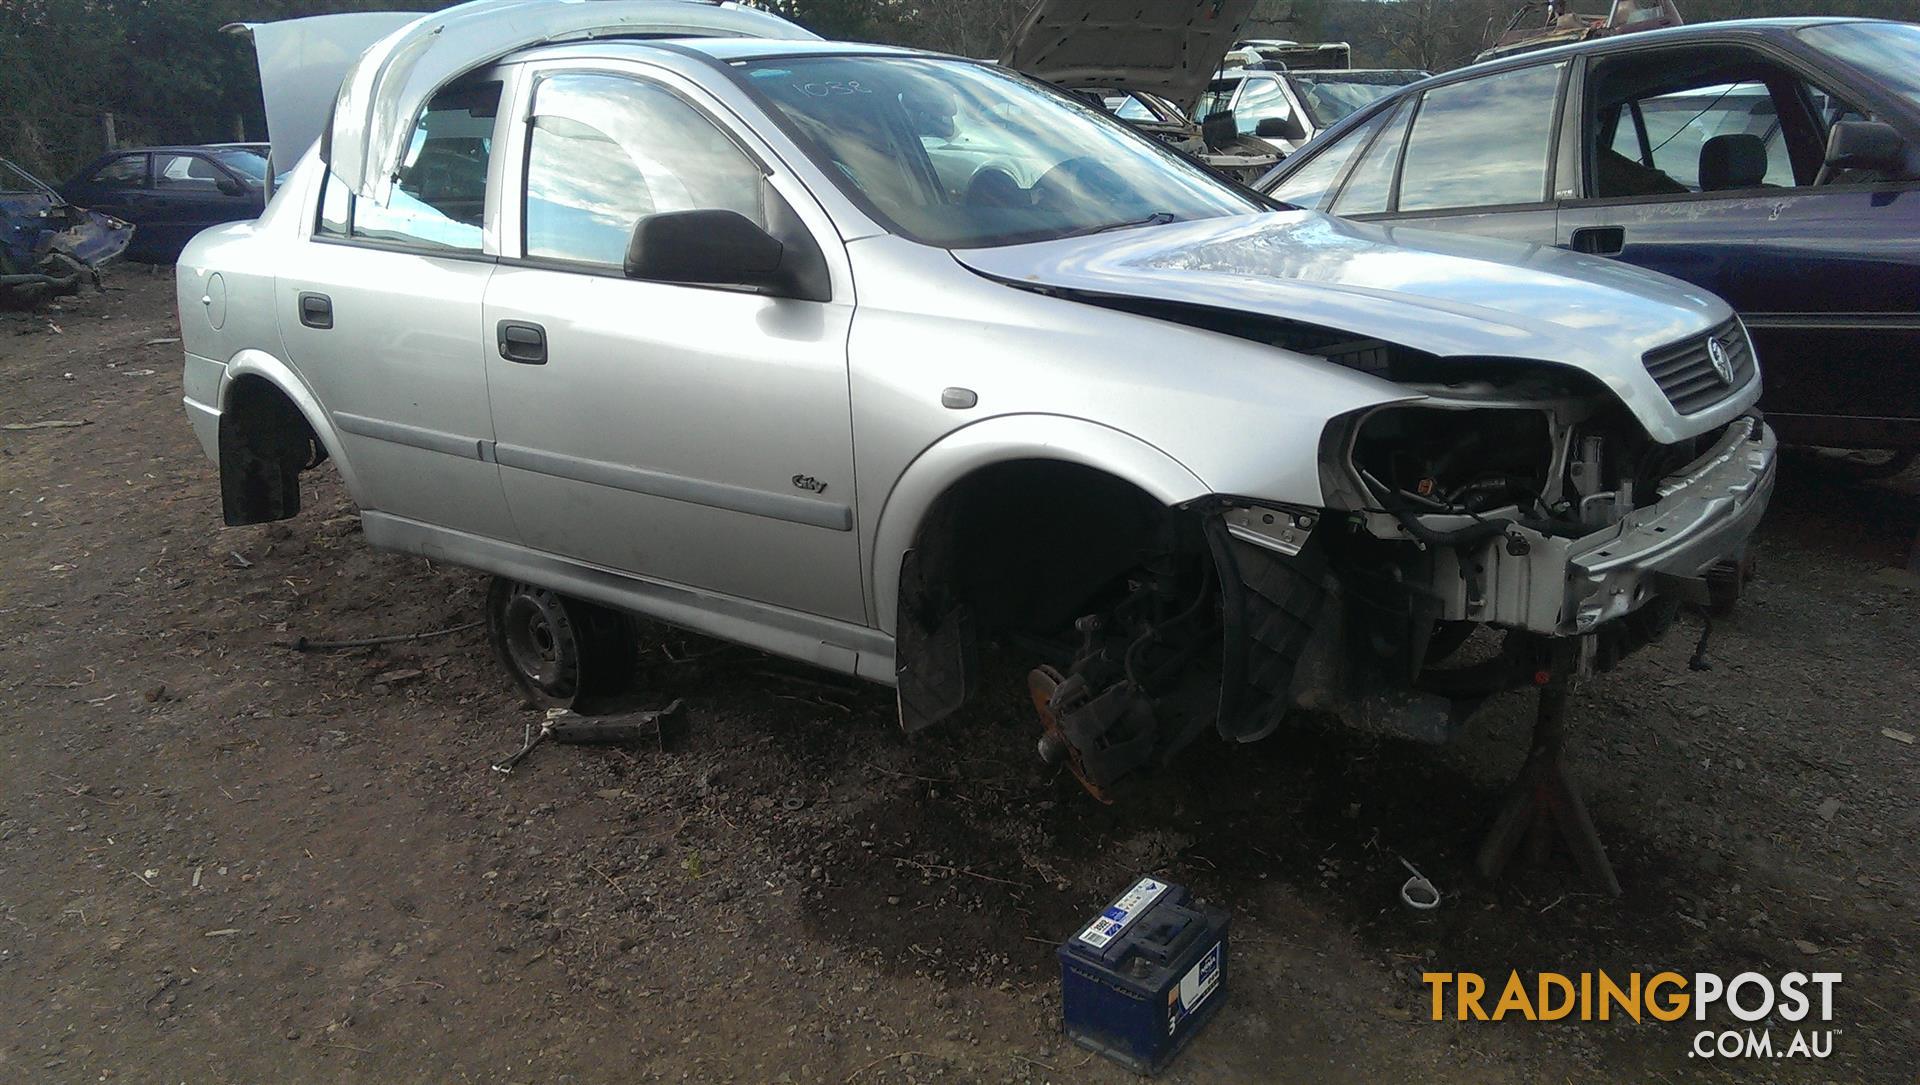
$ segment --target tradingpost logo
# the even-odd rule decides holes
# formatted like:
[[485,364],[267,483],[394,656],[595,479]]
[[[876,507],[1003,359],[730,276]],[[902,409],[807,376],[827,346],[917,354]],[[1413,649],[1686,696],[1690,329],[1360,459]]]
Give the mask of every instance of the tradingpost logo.
[[[1605,972],[1562,973],[1542,972],[1528,978],[1514,970],[1495,983],[1479,973],[1427,972],[1422,977],[1431,994],[1431,1020],[1486,1021],[1676,1022],[1689,1018],[1699,1026],[1690,1038],[1690,1058],[1828,1058],[1842,1030],[1830,1028],[1833,1018],[1833,993],[1843,980],[1842,974],[1789,972],[1777,976],[1745,971],[1729,978],[1717,973],[1634,972],[1618,977]],[[1718,1006],[1717,1026],[1708,1025],[1709,1014]]]

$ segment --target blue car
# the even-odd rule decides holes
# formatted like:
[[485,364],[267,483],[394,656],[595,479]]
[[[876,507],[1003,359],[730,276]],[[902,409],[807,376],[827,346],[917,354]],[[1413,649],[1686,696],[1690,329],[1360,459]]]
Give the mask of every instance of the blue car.
[[133,236],[133,226],[114,217],[72,205],[40,179],[7,159],[0,158],[0,303],[32,305],[48,297],[74,293],[86,279],[97,280],[98,268],[122,254]]
[[101,211],[132,223],[138,228],[126,256],[131,261],[171,264],[194,235],[214,225],[259,217],[266,204],[267,159],[253,150],[240,147],[185,147],[130,148],[106,153],[81,169],[60,191],[72,203]]
[[[1840,448],[1920,451],[1920,25],[1824,18],[1725,22],[1655,30],[1507,57],[1416,84],[1356,113],[1271,172],[1257,187],[1284,202],[1366,221],[1523,240],[1619,259],[1690,281],[1730,301],[1750,330],[1768,385],[1762,405],[1783,441]],[[1738,356],[1704,367],[1650,355],[1645,362],[1677,402],[1714,399],[1714,381],[1749,362]]]

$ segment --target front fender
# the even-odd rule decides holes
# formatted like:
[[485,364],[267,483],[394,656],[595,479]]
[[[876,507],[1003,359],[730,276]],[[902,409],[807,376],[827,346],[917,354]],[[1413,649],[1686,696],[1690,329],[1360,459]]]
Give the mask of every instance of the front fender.
[[251,376],[266,380],[284,394],[302,414],[327,453],[356,504],[365,507],[356,473],[328,414],[294,369],[277,357],[258,349],[244,349],[229,359],[219,390],[219,408],[223,414],[228,409],[233,389],[240,379]]
[[899,477],[885,501],[874,537],[871,592],[874,623],[889,635],[895,634],[901,562],[938,499],[971,473],[996,464],[1026,460],[1051,460],[1091,467],[1127,481],[1171,507],[1211,494],[1205,482],[1172,456],[1154,446],[1111,427],[1069,416],[1032,413],[997,416],[953,431],[920,453]]

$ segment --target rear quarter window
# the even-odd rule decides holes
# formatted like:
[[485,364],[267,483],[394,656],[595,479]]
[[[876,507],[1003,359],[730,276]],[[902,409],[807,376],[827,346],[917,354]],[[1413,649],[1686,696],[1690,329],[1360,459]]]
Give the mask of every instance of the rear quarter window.
[[1269,194],[1279,200],[1308,210],[1325,210],[1332,187],[1337,183],[1345,166],[1359,149],[1367,145],[1392,111],[1388,111],[1368,121],[1318,152],[1302,167],[1277,184]]

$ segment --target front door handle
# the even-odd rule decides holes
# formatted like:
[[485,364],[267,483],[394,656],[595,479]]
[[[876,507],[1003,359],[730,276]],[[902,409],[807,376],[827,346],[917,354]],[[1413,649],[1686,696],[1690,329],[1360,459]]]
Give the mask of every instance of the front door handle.
[[298,300],[299,315],[302,324],[307,327],[319,330],[331,330],[334,325],[333,309],[331,299],[327,295],[310,292],[300,293]]
[[503,359],[520,364],[531,365],[544,365],[547,361],[547,347],[544,329],[539,325],[525,322],[501,321],[497,329],[498,352]]
[[1624,250],[1625,238],[1624,227],[1618,226],[1581,227],[1573,231],[1569,246],[1573,251],[1600,256],[1617,256]]

